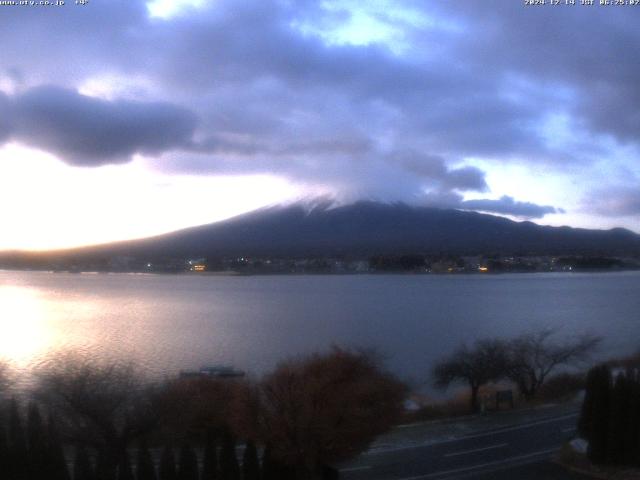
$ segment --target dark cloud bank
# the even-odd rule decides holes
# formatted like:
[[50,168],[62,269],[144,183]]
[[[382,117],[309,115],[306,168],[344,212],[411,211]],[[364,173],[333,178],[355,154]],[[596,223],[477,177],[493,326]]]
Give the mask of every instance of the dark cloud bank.
[[189,110],[167,103],[147,103],[124,101],[106,101],[81,95],[72,90],[49,86],[30,89],[14,97],[0,97],[0,104],[4,104],[3,110],[10,113],[5,117],[4,141],[14,139],[26,145],[44,150],[57,155],[71,165],[90,166],[129,161],[134,153],[157,155],[172,149],[189,147],[196,127],[196,116]]
[[513,197],[507,196],[503,196],[499,199],[495,200],[483,199],[462,201],[459,206],[464,209],[490,212],[518,216],[528,218],[541,218],[547,214],[556,213],[564,213],[564,210],[549,206],[544,206],[538,205],[528,202],[523,202],[515,201]]

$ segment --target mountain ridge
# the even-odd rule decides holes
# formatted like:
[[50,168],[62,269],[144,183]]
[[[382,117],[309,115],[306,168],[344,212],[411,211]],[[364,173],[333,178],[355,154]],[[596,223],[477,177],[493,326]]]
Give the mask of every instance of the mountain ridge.
[[521,255],[640,255],[640,235],[622,228],[607,230],[544,226],[528,221],[518,222],[502,217],[470,211],[440,209],[431,207],[413,206],[403,203],[383,203],[371,201],[361,201],[346,205],[337,205],[326,202],[319,202],[311,206],[301,203],[265,207],[218,222],[188,228],[157,236],[108,244],[41,253],[45,257],[64,257],[129,256],[155,258],[181,257],[186,258],[239,256],[303,257],[336,256],[365,257],[378,254],[445,254],[468,255],[486,254]]

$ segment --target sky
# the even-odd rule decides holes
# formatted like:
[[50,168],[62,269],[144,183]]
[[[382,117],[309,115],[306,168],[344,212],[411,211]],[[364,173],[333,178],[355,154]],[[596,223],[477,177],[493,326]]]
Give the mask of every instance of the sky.
[[263,206],[329,196],[340,204],[363,199],[480,211],[543,224],[595,228],[625,227],[640,233],[640,6],[559,5],[525,6],[524,1],[326,0],[87,0],[82,6],[67,0],[64,6],[0,5],[0,249],[50,249],[142,237],[219,220]]

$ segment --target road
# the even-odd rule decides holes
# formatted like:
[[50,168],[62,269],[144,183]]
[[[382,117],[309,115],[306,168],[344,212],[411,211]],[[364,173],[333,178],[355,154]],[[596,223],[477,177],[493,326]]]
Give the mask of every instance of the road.
[[550,461],[551,456],[565,442],[575,436],[575,429],[578,413],[570,412],[546,417],[480,432],[454,439],[426,445],[402,446],[377,450],[365,453],[356,460],[341,469],[341,478],[347,480],[405,480],[498,479],[579,479],[584,477],[568,473]]

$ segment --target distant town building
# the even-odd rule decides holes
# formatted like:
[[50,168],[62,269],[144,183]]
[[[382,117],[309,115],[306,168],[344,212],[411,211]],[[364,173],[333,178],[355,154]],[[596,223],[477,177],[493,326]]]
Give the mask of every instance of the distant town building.
[[206,260],[203,258],[199,258],[197,259],[192,259],[188,260],[187,264],[188,264],[189,271],[194,272],[203,272],[207,270]]

